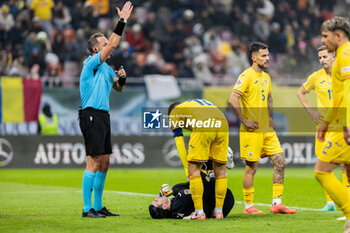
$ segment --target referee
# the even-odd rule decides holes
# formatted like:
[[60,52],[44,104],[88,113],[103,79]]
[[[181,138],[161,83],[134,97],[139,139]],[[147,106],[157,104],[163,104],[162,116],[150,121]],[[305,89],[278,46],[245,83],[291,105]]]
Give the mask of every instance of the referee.
[[[122,66],[118,70],[114,71],[105,61],[109,58],[111,53],[118,46],[124,28],[133,8],[132,4],[128,0],[121,10],[116,8],[120,19],[108,41],[102,33],[96,33],[92,35],[88,41],[88,48],[91,54],[84,62],[80,78],[80,90],[82,105],[79,114],[80,126],[85,142],[87,158],[87,163],[82,182],[82,187],[84,206],[82,217],[102,218],[108,216],[120,216],[110,212],[107,208],[102,206],[102,196],[106,177],[109,166],[110,154],[112,153],[109,110],[109,97],[112,86],[118,93],[123,90],[126,80],[126,73]],[[94,196],[94,204],[92,207],[91,195],[93,190]]]

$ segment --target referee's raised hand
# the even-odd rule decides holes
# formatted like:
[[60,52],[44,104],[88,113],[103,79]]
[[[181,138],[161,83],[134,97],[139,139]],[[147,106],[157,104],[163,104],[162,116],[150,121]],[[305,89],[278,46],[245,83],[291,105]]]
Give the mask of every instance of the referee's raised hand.
[[124,18],[126,20],[128,19],[132,11],[133,7],[132,3],[129,1],[125,3],[121,11],[117,6],[116,9],[120,18]]

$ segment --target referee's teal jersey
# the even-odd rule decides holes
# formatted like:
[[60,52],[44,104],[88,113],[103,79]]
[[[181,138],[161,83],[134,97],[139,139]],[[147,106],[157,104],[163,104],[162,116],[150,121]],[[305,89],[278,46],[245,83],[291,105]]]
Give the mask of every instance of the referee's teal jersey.
[[116,77],[116,75],[112,68],[105,62],[101,63],[100,57],[101,51],[95,55],[91,56],[91,55],[85,60],[83,64],[83,68],[80,77],[80,92],[82,104],[82,109],[90,107],[99,110],[109,111],[109,97],[113,83],[113,77]]

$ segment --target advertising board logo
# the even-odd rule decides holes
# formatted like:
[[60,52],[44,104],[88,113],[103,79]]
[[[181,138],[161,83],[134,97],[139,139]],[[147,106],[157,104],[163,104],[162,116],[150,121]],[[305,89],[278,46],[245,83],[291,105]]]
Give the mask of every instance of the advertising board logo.
[[177,167],[182,165],[182,163],[177,150],[175,141],[173,139],[169,139],[164,145],[162,150],[163,158],[166,164],[167,164],[172,167]]
[[13,150],[12,146],[9,141],[5,140],[7,139],[0,138],[0,167],[4,167],[10,163],[13,158]]
[[159,129],[161,126],[161,115],[162,115],[159,110],[158,108],[156,112],[146,111],[143,114],[143,128],[148,129]]

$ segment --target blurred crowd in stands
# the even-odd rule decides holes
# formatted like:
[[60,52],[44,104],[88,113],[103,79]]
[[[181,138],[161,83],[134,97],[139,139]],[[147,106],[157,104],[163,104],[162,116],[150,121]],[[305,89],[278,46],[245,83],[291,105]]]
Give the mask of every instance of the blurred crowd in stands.
[[[318,67],[316,49],[321,44],[319,31],[321,23],[336,14],[348,17],[350,0],[200,0],[133,0],[134,10],[132,17],[129,21],[121,43],[107,62],[116,68],[123,64],[129,77],[142,77],[149,74],[169,74],[179,78],[192,78],[200,80],[207,85],[220,84],[222,80],[227,80],[231,83],[250,64],[247,49],[250,42],[258,40],[268,43],[271,56],[269,73],[276,82],[283,84],[285,79],[303,79]],[[63,80],[69,80],[79,76],[83,61],[89,55],[87,51],[87,41],[90,35],[98,31],[103,32],[108,38],[118,20],[115,6],[121,7],[125,1],[95,0],[9,0],[0,2],[0,76],[18,76],[36,79],[41,78],[51,86],[61,85]]]

